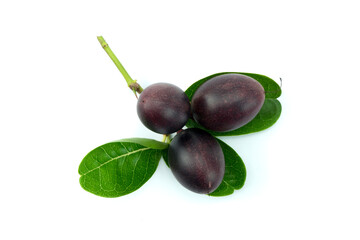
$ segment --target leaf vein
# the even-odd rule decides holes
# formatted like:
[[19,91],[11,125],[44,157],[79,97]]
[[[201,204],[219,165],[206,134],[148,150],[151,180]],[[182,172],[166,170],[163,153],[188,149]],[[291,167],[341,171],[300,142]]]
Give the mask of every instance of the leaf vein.
[[83,173],[82,176],[86,175],[91,172],[102,167],[103,166],[111,162],[127,156],[134,154],[138,152],[140,152],[150,149],[149,147],[147,148],[141,148],[132,152],[129,152],[125,154],[118,156],[107,161],[92,169],[87,172]]
[[136,170],[137,165],[141,157],[142,152],[141,152],[138,158],[135,163],[132,173],[132,177],[131,182],[126,188],[124,191],[125,193],[133,183],[134,181],[134,177]]
[[101,147],[100,147],[104,152],[110,159],[112,158],[108,153],[105,148]]
[[135,187],[138,188],[140,184],[141,185],[144,181],[145,179],[148,174],[148,172],[150,161],[147,161],[147,164],[145,174],[143,175],[143,179],[141,181],[138,186]]

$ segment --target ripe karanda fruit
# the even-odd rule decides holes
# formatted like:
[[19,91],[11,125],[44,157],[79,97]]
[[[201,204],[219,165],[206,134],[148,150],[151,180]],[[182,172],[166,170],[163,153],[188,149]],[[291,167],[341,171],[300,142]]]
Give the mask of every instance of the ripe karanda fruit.
[[207,129],[214,131],[223,132],[234,130],[243,126],[252,120],[259,112],[265,100],[265,91],[261,84],[253,78],[240,74],[224,74],[222,75],[216,76],[202,84],[196,91],[191,102],[193,117],[195,121]]
[[225,170],[225,164],[224,155],[220,145],[214,137],[205,131],[197,128],[189,128],[178,133],[171,142],[168,151],[168,162],[173,174],[180,183],[186,188],[197,193],[208,194],[214,191],[221,184]]
[[137,107],[137,112],[141,121],[146,127],[155,132],[162,134],[171,134],[181,129],[186,123],[190,116],[191,109],[189,100],[185,93],[178,87],[172,84],[166,83],[157,83],[149,86],[142,92],[138,100]]

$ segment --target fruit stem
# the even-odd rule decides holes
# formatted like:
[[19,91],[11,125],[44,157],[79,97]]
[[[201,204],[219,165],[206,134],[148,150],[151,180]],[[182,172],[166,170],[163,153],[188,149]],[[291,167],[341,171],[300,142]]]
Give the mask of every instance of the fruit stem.
[[143,89],[137,82],[137,81],[132,79],[123,66],[118,59],[102,36],[98,36],[97,38],[103,48],[108,55],[114,63],[121,73],[125,79],[128,85],[128,86],[132,91],[140,93],[144,90]]
[[162,142],[167,143],[169,144],[171,141],[170,135],[168,135],[164,134],[163,137],[163,138]]

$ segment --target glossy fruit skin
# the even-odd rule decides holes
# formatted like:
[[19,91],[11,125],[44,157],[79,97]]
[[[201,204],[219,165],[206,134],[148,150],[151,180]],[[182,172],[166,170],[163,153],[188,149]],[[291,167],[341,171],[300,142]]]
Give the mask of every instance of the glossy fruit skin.
[[216,139],[211,135],[205,131],[197,128],[191,128],[182,131],[175,136],[170,144],[168,152],[168,162],[171,170],[178,181],[186,188],[194,192],[204,194],[208,194],[214,191],[221,183],[224,175],[225,165],[224,155],[220,146]]
[[193,96],[191,104],[192,106],[193,117],[195,121],[207,129],[220,132],[224,132],[234,130],[243,126],[252,120],[259,112],[265,100],[265,91],[261,84],[253,78],[240,74],[224,74],[222,75],[216,76],[202,84],[197,90]]
[[185,125],[191,114],[191,109],[189,100],[185,93],[178,87],[172,84],[166,83],[157,83],[149,86],[140,94],[137,105],[137,113],[141,121],[146,127],[155,132],[162,134],[168,134],[173,133],[181,129]]

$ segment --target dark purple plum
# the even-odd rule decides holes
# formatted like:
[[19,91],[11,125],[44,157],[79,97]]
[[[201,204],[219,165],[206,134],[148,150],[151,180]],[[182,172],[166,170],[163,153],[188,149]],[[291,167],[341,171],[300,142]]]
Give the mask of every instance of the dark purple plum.
[[253,78],[240,74],[225,74],[216,76],[202,84],[196,91],[191,101],[193,116],[195,121],[207,129],[220,132],[230,131],[241,127],[251,121],[259,112],[265,100],[265,91],[261,84]]
[[221,183],[224,175],[225,165],[224,155],[220,146],[216,139],[211,135],[205,131],[197,128],[192,128],[181,131],[174,137],[170,144],[168,152],[168,162],[171,170],[178,181],[186,188],[197,193],[208,194],[214,191]]
[[146,127],[155,132],[162,134],[168,134],[173,133],[181,129],[185,125],[191,114],[191,109],[189,100],[185,93],[177,86],[167,83],[158,83],[148,86],[140,95],[137,105],[137,112],[141,121]]

